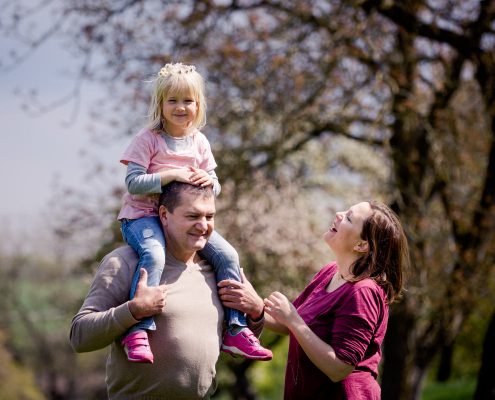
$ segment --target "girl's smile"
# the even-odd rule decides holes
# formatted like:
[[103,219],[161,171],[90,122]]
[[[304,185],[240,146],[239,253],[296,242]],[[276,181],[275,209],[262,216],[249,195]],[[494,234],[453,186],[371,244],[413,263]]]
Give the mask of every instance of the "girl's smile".
[[171,136],[180,137],[189,134],[198,111],[198,104],[190,94],[176,93],[177,94],[172,94],[165,99],[163,103],[163,114],[166,130]]

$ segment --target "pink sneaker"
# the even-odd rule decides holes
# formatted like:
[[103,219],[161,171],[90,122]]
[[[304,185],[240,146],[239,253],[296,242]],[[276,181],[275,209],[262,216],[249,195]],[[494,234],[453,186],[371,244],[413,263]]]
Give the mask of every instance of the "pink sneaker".
[[262,347],[259,341],[249,328],[243,328],[238,334],[234,335],[227,331],[223,338],[222,351],[223,351],[232,355],[240,355],[247,358],[257,360],[267,361],[272,359],[273,355],[271,351]]
[[122,340],[122,344],[125,352],[129,361],[133,362],[142,363],[153,363],[153,355],[150,348],[147,332],[144,330],[140,330],[129,334]]

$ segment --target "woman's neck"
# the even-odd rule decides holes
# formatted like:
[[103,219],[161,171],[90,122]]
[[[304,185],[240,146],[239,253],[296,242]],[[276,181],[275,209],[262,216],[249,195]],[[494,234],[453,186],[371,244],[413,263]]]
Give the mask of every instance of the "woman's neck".
[[333,276],[331,280],[329,282],[326,287],[326,291],[328,292],[332,292],[336,290],[346,283],[348,281],[342,275],[339,270],[333,275]]
[[351,272],[351,268],[353,264],[356,260],[357,256],[353,255],[346,255],[336,256],[336,260],[339,272],[339,273],[343,278],[347,280],[353,276]]

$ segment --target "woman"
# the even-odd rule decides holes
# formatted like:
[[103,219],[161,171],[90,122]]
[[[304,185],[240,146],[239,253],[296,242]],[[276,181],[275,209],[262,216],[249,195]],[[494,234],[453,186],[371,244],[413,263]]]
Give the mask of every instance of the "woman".
[[399,220],[390,208],[379,202],[371,201],[358,203],[344,212],[338,212],[332,224],[323,237],[335,255],[336,260],[322,268],[292,304],[279,292],[272,293],[263,301],[246,280],[243,284],[229,280],[221,282],[219,294],[225,306],[241,309],[254,319],[262,318],[264,305],[265,327],[281,334],[290,334],[290,340],[284,392],[284,399],[380,399],[380,388],[376,380],[381,356],[380,348],[386,332],[389,305],[399,298],[402,291],[403,273],[409,262],[407,241]]

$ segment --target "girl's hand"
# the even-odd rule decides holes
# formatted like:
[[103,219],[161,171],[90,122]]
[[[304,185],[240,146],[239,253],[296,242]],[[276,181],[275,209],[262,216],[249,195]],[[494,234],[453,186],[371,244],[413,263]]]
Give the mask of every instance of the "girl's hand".
[[298,318],[300,318],[298,313],[296,309],[286,296],[279,292],[273,292],[264,300],[265,308],[265,312],[273,318],[277,322],[289,328],[289,325],[294,322]]
[[164,185],[175,180],[180,182],[187,183],[191,183],[192,185],[191,177],[193,173],[187,168],[178,168],[174,169],[168,169],[160,172],[161,176],[161,184]]
[[190,172],[190,178],[189,183],[200,186],[204,187],[213,185],[213,181],[210,175],[204,170],[192,167],[189,167],[188,171]]

